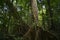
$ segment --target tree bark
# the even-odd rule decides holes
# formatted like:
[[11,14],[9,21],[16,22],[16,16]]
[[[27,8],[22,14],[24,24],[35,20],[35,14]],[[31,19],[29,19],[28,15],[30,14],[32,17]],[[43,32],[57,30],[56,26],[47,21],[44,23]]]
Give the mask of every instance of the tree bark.
[[37,26],[38,23],[38,12],[37,1],[35,0],[31,0],[31,1],[32,13],[34,17],[34,21]]
[[37,4],[37,0],[31,0],[31,4],[32,12],[34,19],[34,23],[35,23],[34,27],[35,31],[35,40],[37,40],[38,34],[37,27],[38,29],[38,9]]

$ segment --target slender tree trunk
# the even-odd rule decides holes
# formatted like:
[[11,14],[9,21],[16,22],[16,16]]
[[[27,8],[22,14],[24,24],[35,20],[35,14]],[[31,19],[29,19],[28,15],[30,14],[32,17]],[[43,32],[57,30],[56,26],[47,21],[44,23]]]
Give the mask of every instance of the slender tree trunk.
[[50,23],[49,24],[49,28],[52,28],[53,26],[53,14],[51,9],[50,0],[47,0],[48,10],[49,15],[49,19]]
[[45,24],[44,15],[45,17],[43,10],[42,8],[42,25],[45,30]]
[[37,1],[35,0],[31,0],[31,1],[32,13],[34,17],[34,21],[37,26],[38,23],[38,12]]
[[35,34],[35,39],[33,40],[37,40],[38,34],[38,29],[37,31],[38,25],[38,9],[37,4],[37,0],[31,0],[31,4],[33,17],[34,17],[34,21],[35,25],[34,24],[35,28],[34,26],[36,33],[35,31],[36,36]]

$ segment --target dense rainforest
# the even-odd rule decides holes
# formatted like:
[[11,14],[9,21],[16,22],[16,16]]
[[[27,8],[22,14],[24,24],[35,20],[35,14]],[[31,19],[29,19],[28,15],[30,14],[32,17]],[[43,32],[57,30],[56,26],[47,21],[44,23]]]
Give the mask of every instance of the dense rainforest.
[[59,15],[60,11],[60,0],[0,0],[0,40],[60,40],[60,13]]

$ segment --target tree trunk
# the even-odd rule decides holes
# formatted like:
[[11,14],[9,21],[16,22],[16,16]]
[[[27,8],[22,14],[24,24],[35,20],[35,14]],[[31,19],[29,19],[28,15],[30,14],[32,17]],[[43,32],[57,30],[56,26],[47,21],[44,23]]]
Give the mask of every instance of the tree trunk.
[[38,29],[38,9],[37,4],[37,0],[31,0],[31,4],[32,12],[34,19],[34,23],[35,35],[35,40],[37,40],[38,34],[37,27]]
[[49,22],[49,29],[54,28],[53,25],[53,14],[51,9],[50,0],[47,0],[48,10],[47,8],[49,15],[49,20],[48,18]]
[[34,17],[34,22],[37,26],[38,22],[38,12],[37,1],[35,0],[31,0],[31,1],[32,13]]

